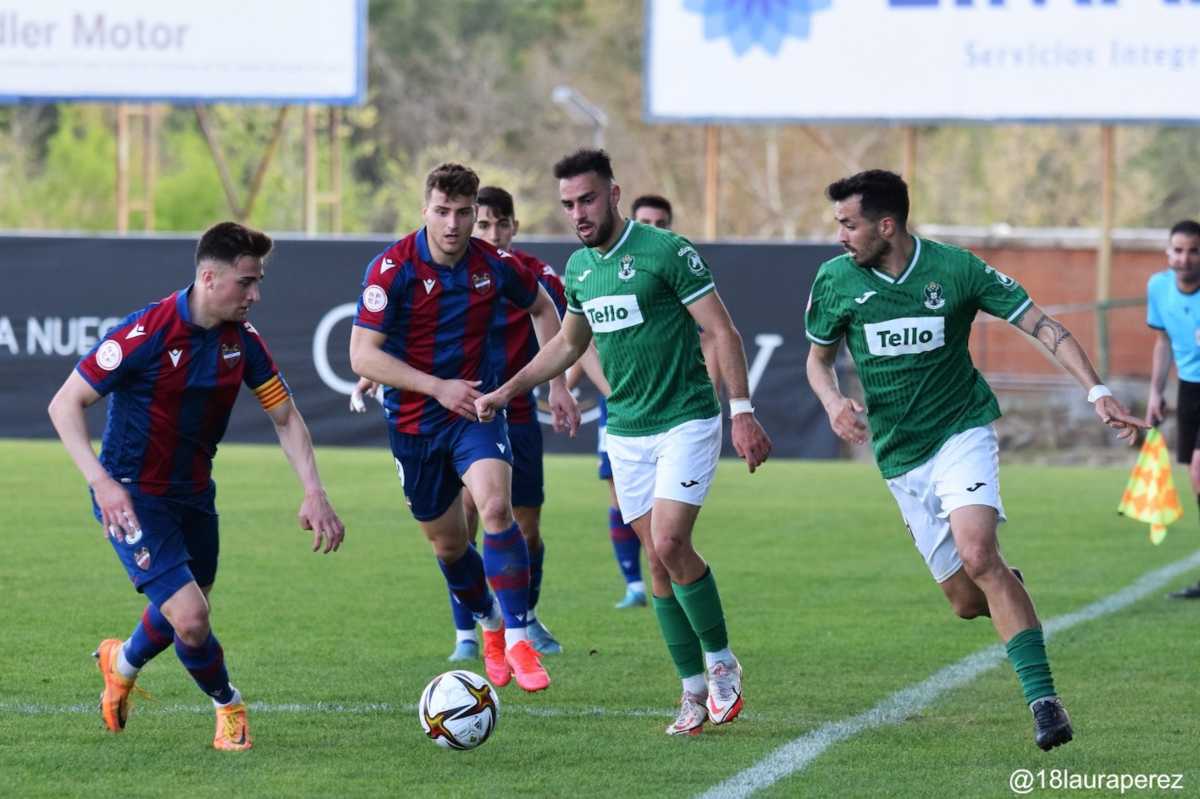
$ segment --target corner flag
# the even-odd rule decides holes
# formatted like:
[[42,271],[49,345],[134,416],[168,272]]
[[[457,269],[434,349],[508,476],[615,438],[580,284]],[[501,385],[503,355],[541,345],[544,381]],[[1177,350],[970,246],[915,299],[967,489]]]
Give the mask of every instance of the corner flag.
[[1150,524],[1150,541],[1157,545],[1165,539],[1168,525],[1181,517],[1183,513],[1173,482],[1169,455],[1161,433],[1154,427],[1147,432],[1145,440],[1118,507],[1118,512],[1130,518]]

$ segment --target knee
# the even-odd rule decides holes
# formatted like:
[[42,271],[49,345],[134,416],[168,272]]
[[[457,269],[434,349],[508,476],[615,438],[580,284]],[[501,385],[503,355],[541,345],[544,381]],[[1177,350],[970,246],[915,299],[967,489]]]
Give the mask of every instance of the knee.
[[485,531],[499,532],[507,528],[512,522],[512,513],[510,504],[501,496],[492,496],[481,502],[477,500],[478,513],[483,524]]
[[207,606],[200,606],[195,608],[190,608],[176,614],[176,618],[170,620],[177,636],[188,646],[197,647],[203,644],[208,637],[210,632],[209,615]]
[[994,547],[982,546],[969,546],[960,548],[959,552],[965,573],[973,581],[978,582],[981,578],[985,580],[997,572],[1003,565],[998,552]]
[[989,610],[985,599],[981,601],[978,597],[961,597],[957,596],[950,598],[952,609],[959,618],[967,620],[989,615]]
[[659,538],[656,538],[654,542],[655,552],[659,560],[665,563],[672,563],[685,553],[686,549],[686,543],[683,538],[675,536],[670,535]]
[[445,564],[451,564],[463,557],[467,550],[468,546],[466,540],[454,540],[447,538],[440,538],[431,541],[432,546],[436,557]]

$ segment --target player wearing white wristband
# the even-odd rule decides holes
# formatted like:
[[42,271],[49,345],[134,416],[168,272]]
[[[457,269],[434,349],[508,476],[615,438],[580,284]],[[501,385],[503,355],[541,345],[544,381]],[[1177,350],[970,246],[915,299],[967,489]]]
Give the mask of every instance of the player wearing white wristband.
[[908,196],[905,181],[891,172],[872,170],[836,182],[827,187],[846,254],[823,264],[813,284],[806,316],[809,382],[825,408],[835,433],[852,444],[866,444],[869,432],[861,417],[864,405],[841,394],[833,365],[843,339],[858,369],[876,461],[924,560],[956,613],[963,618],[990,616],[1013,664],[1035,719],[1035,743],[1044,750],[1072,740],[1071,722],[1056,695],[1038,618],[1024,585],[999,555],[997,525],[1005,519],[998,488],[998,444],[991,423],[1001,415],[997,401],[967,351],[971,325],[978,310],[1005,319],[1041,342],[1051,355],[1087,390],[1102,421],[1129,438],[1145,423],[1129,414],[1102,384],[1082,348],[1061,324],[1041,311],[1018,283],[965,250],[915,237],[907,230]]
[[[730,649],[722,607],[713,574],[692,544],[692,530],[713,476],[721,446],[720,406],[704,367],[697,324],[713,335],[722,378],[731,397],[748,398],[747,366],[740,337],[720,299],[707,264],[686,238],[623,218],[618,209],[620,193],[606,152],[583,149],[555,165],[561,203],[585,247],[572,254],[566,269],[567,314],[562,329],[521,372],[495,391],[475,400],[480,419],[488,419],[518,393],[564,370],[584,353],[592,339],[610,387],[607,443],[621,515],[635,529],[646,551],[657,619],[684,686],[679,713],[667,734],[697,734],[707,720],[717,724],[731,721],[742,710],[741,667]],[[752,472],[768,458],[771,443],[752,413],[738,413],[731,422],[731,443]]]

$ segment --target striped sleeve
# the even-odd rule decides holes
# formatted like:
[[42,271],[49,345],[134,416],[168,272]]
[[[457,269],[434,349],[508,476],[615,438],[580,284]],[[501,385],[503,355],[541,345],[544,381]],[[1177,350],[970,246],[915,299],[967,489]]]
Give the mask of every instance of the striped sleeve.
[[280,374],[276,373],[269,380],[253,390],[264,410],[269,412],[288,400],[291,395],[288,387]]

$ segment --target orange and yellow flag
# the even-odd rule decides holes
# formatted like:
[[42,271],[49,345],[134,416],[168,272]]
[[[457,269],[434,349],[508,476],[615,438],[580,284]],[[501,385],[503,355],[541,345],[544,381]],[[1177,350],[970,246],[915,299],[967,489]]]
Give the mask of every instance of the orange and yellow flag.
[[1168,525],[1182,517],[1183,511],[1173,482],[1169,452],[1161,433],[1154,427],[1147,432],[1145,440],[1118,507],[1118,512],[1130,518],[1150,524],[1150,541],[1157,545],[1165,539]]

